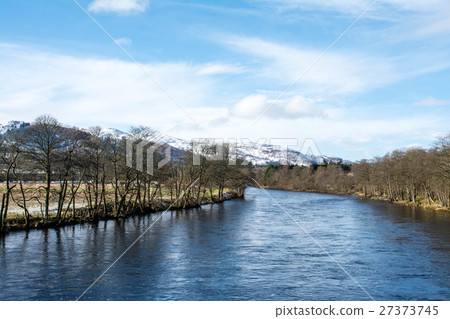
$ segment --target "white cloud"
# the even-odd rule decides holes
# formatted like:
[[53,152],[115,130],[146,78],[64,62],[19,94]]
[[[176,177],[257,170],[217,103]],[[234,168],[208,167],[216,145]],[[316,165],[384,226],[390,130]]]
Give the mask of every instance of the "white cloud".
[[218,126],[226,126],[230,122],[229,118],[225,117],[218,117],[213,119],[209,122],[208,127],[214,128]]
[[[43,113],[53,114],[61,121],[76,125],[88,126],[107,122],[109,126],[148,125],[164,131],[176,125],[191,121],[164,92],[133,63],[114,59],[82,58],[39,51],[26,47],[9,47],[0,45],[0,56],[2,72],[0,72],[0,112],[3,121],[12,119],[31,120]],[[182,63],[158,63],[148,64],[142,63],[145,68],[178,103],[200,124],[206,124],[211,120],[211,110],[204,107],[212,101],[210,94],[214,96],[216,90],[207,78],[195,75],[198,70],[198,66]]]
[[[391,119],[362,117],[347,113],[339,118],[324,118],[320,117],[312,118],[300,118],[295,120],[295,130],[286,119],[272,119],[268,117],[261,118],[254,127],[246,132],[249,138],[255,140],[261,137],[274,137],[297,138],[300,145],[305,138],[313,137],[322,154],[340,156],[351,160],[355,160],[376,155],[384,155],[385,151],[381,149],[388,144],[392,144],[397,149],[416,141],[428,140],[431,147],[435,135],[439,132],[443,135],[447,130],[445,120],[436,118],[432,116],[412,116]],[[236,135],[242,132],[239,126],[235,126]],[[367,150],[367,154],[359,151],[360,147]]]
[[[282,10],[296,10],[300,9],[307,10],[327,10],[341,12],[347,14],[356,14],[360,13],[370,6],[375,0],[329,0],[325,1],[307,0],[259,0],[262,2],[268,3]],[[380,0],[375,3],[367,16],[371,14],[375,11],[377,15],[392,14],[400,10],[414,12],[436,12],[449,4],[446,0],[430,0],[426,1],[420,0]]]
[[127,46],[131,45],[132,41],[130,38],[124,37],[119,38],[115,39],[115,40],[118,44]]
[[197,74],[201,75],[222,74],[237,74],[245,72],[245,70],[242,66],[226,64],[216,63],[209,63],[200,68],[197,72]]
[[435,35],[441,35],[445,34],[448,36],[450,33],[450,20],[449,13],[450,15],[450,10],[447,10],[447,12],[434,15],[431,17],[422,19],[422,23],[421,27],[416,30],[415,33],[418,37],[426,38]]
[[310,117],[325,117],[325,114],[323,110],[317,106],[313,99],[306,98],[302,96],[295,96],[286,101],[270,101],[266,95],[260,94],[252,94],[242,99],[231,108],[229,114],[237,118],[256,119],[261,115],[273,119],[294,119]]
[[301,9],[305,10],[312,9],[331,10],[343,12],[348,13],[355,13],[363,10],[370,4],[369,0],[362,1],[360,0],[329,0],[325,1],[307,0],[262,0],[260,1],[273,5],[281,10],[292,10]]
[[316,105],[312,99],[308,99],[302,96],[296,96],[291,98],[284,108],[284,114],[287,118],[298,117],[316,117],[316,116],[320,117],[324,116],[324,112]]
[[[292,91],[300,88],[310,94],[324,94],[328,95],[339,94],[348,94],[362,91],[390,83],[396,80],[398,76],[394,71],[390,60],[371,56],[367,56],[350,51],[342,52],[333,51],[326,54],[300,79]],[[254,70],[257,76],[271,81],[272,85],[290,86],[304,71],[308,69],[322,51],[308,48],[302,48],[272,42],[257,38],[235,37],[224,37],[225,44],[233,50],[249,55],[258,65]]]
[[384,155],[385,151],[383,147],[389,144],[398,149],[406,145],[420,141],[428,141],[427,145],[432,145],[435,136],[444,135],[448,130],[448,124],[443,117],[437,117],[431,114],[425,115],[412,115],[399,118],[368,115],[364,116],[349,111],[335,116],[315,117],[304,117],[292,118],[264,116],[253,126],[254,117],[246,118],[229,117],[226,125],[217,125],[210,127],[198,137],[245,138],[255,141],[261,138],[297,138],[300,147],[305,138],[314,138],[322,154],[339,156],[352,160],[357,160],[364,157],[370,158],[376,155]]
[[[222,84],[211,80],[212,76],[196,75],[206,64],[176,63],[142,63],[146,69],[190,114],[203,128],[199,130],[185,115],[135,64],[115,59],[97,58],[83,58],[44,52],[28,47],[0,45],[0,57],[2,71],[0,75],[0,124],[14,119],[31,121],[37,116],[44,113],[52,114],[64,123],[85,127],[96,125],[126,129],[131,125],[145,125],[180,138],[207,137],[240,138],[282,137],[299,139],[299,144],[305,137],[313,137],[324,154],[340,156],[352,154],[350,159],[357,159],[362,156],[357,147],[366,149],[370,157],[381,149],[379,145],[372,144],[381,141],[400,147],[401,140],[407,140],[406,146],[416,140],[432,139],[434,135],[448,133],[448,124],[442,114],[420,114],[398,117],[391,117],[381,114],[376,118],[363,112],[354,112],[347,107],[330,111],[329,100],[322,100],[306,94],[293,94],[280,101],[253,126],[250,125],[280,92],[271,91],[247,96],[234,104],[223,99],[220,93],[225,90]],[[330,149],[325,147],[339,142],[342,148]],[[230,95],[240,94],[230,91]]]
[[[417,37],[426,38],[432,36],[441,36],[445,34],[450,34],[450,2],[446,0],[380,0],[373,5],[369,11],[364,14],[363,19],[369,19],[389,21],[394,22],[393,27],[388,30],[388,35],[397,40],[404,40],[413,37]],[[328,14],[330,11],[339,13],[347,16],[350,18],[355,18],[371,5],[375,1],[371,0],[329,0],[325,1],[307,0],[259,0],[263,3],[265,3],[275,8],[280,12],[303,12],[306,10]],[[356,32],[353,27],[352,32]],[[358,24],[363,23],[360,20]],[[379,29],[373,33],[379,32]]]
[[257,94],[253,94],[244,98],[234,105],[230,110],[230,115],[240,118],[255,118],[264,111],[267,106],[267,98],[265,95]]
[[450,101],[436,99],[432,97],[427,97],[429,98],[425,98],[419,101],[414,102],[413,104],[419,106],[442,106],[449,105],[450,103]]
[[88,10],[96,13],[101,12],[110,12],[122,14],[134,14],[144,12],[147,8],[149,4],[149,0],[95,0],[88,5]]

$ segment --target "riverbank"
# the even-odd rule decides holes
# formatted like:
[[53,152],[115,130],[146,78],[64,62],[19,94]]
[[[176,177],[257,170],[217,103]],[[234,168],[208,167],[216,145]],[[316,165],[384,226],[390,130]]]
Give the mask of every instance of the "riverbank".
[[170,210],[179,210],[196,208],[204,205],[220,203],[225,201],[244,197],[239,195],[234,191],[229,191],[223,194],[223,198],[219,198],[216,194],[199,202],[186,202],[182,205],[178,205],[166,200],[153,203],[142,210],[137,208],[131,211],[119,215],[114,211],[112,205],[107,205],[107,210],[104,212],[98,212],[95,216],[85,207],[76,209],[74,215],[71,211],[69,217],[59,218],[54,214],[50,214],[47,220],[35,215],[31,216],[28,225],[23,215],[19,215],[9,216],[4,227],[0,230],[0,234],[4,234],[15,231],[22,231],[36,229],[45,229],[63,227],[65,226],[89,223],[98,223],[99,221],[124,219],[131,216],[144,215]]
[[[290,191],[296,192],[317,193],[321,194],[344,195],[350,195],[357,196],[361,199],[376,200],[380,200],[388,202],[392,204],[404,206],[414,207],[418,207],[435,211],[440,212],[450,212],[450,210],[448,207],[444,207],[438,203],[434,203],[430,204],[426,203],[425,199],[419,199],[415,202],[410,202],[401,200],[395,201],[389,200],[389,198],[382,196],[367,196],[362,193],[358,192],[346,192],[328,191],[328,192],[313,190],[299,190],[286,187],[287,188],[279,187],[275,187],[263,186],[264,189],[268,189]],[[254,187],[259,187],[258,185]]]
[[413,207],[418,207],[435,211],[450,212],[450,208],[446,207],[444,207],[438,203],[434,203],[430,204],[426,203],[426,200],[421,198],[414,202],[402,200],[390,200],[389,198],[382,196],[369,196],[365,195],[362,193],[358,192],[354,192],[354,193],[348,195],[354,195],[358,196],[363,199],[376,200],[380,200],[388,202],[397,205]]

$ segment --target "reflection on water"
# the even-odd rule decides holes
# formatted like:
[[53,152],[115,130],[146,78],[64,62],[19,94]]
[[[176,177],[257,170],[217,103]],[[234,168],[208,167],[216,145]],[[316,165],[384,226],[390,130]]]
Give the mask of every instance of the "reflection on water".
[[[135,246],[127,252],[83,298],[87,300],[365,300],[369,297],[260,189],[249,188],[245,200],[236,200],[186,211],[167,212]],[[450,227],[450,215],[375,201],[365,201],[349,196],[274,191],[270,194],[377,300],[448,300],[450,296]],[[66,227],[59,229],[12,233],[0,240],[0,300],[72,300],[77,298],[124,250],[158,218],[159,213],[148,216]]]

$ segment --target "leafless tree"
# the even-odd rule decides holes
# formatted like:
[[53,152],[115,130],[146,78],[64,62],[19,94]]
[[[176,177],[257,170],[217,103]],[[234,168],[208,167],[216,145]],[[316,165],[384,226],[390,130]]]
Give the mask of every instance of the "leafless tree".
[[58,151],[62,150],[64,146],[64,141],[63,136],[65,129],[56,119],[48,115],[42,115],[37,118],[30,127],[27,128],[23,137],[23,144],[26,154],[36,166],[37,169],[42,171],[45,175],[45,184],[44,188],[45,192],[45,209],[44,213],[45,219],[48,219],[49,213],[50,198],[53,169],[58,158]]

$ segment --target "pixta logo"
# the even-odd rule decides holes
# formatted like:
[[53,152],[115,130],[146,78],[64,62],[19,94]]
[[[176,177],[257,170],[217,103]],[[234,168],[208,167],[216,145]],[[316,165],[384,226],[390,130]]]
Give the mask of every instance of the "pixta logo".
[[[229,165],[237,165],[237,159],[241,157],[240,165],[246,165],[250,164],[252,156],[267,157],[269,152],[276,153],[276,158],[268,159],[283,165],[292,163],[293,157],[298,156],[298,150],[297,153],[290,148],[298,146],[298,140],[294,138],[261,138],[253,141],[248,138],[235,138],[226,140],[219,138],[200,138],[192,140],[190,149],[192,152],[193,165],[200,165],[202,157],[210,161],[216,161],[227,160]],[[134,167],[139,171],[144,172],[144,165],[146,168],[146,172],[150,175],[154,175],[155,157],[157,153],[157,168],[160,169],[171,161],[172,147],[168,144],[162,143],[161,139],[154,138],[150,139],[127,139],[126,144],[126,165],[131,168]],[[299,152],[314,160],[315,164],[322,165],[325,163],[323,158],[313,138],[306,138],[303,142]]]
[[126,166],[131,168],[134,167],[133,162],[133,156],[135,159],[135,166],[138,171],[144,172],[144,162],[146,162],[146,173],[153,176],[154,172],[154,156],[157,150],[161,149],[164,153],[164,158],[157,163],[158,170],[171,161],[171,149],[170,145],[163,144],[157,140],[135,139],[126,139]]

